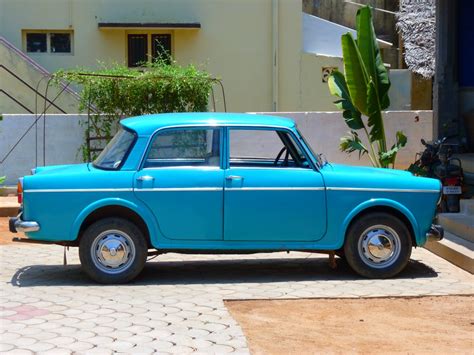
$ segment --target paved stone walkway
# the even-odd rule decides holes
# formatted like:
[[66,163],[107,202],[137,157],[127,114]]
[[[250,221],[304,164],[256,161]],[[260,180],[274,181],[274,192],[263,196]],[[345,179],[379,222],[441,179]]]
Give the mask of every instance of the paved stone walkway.
[[40,352],[59,354],[82,353],[122,353],[144,354],[156,352],[163,353],[248,353],[246,341],[238,324],[231,317],[224,306],[223,299],[299,298],[316,297],[357,297],[474,294],[474,277],[423,249],[415,250],[408,268],[397,279],[383,280],[367,280],[355,276],[344,262],[340,262],[337,270],[329,269],[326,256],[306,253],[289,253],[217,256],[167,254],[148,263],[143,274],[134,283],[118,286],[104,286],[92,283],[82,273],[78,264],[77,249],[71,249],[68,254],[69,265],[62,266],[62,248],[58,246],[24,245],[0,246],[0,352],[11,354],[25,354]]

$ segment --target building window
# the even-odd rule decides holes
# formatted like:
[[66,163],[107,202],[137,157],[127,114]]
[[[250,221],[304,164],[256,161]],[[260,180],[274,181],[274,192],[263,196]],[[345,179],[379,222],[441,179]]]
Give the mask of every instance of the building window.
[[163,60],[165,63],[170,64],[172,55],[172,41],[171,34],[127,34],[128,48],[128,67],[140,67],[145,63],[150,61]]
[[151,36],[152,42],[152,57],[154,61],[158,60],[162,60],[168,64],[170,64],[171,60],[171,35],[167,34],[154,34]]
[[138,67],[147,61],[147,34],[128,34],[128,63],[129,67]]
[[26,51],[29,53],[72,53],[72,32],[68,31],[29,31],[25,33]]
[[54,53],[71,53],[71,35],[68,33],[50,33],[50,44],[51,52]]
[[47,51],[47,34],[45,33],[27,33],[26,36],[27,52],[38,52],[42,53]]

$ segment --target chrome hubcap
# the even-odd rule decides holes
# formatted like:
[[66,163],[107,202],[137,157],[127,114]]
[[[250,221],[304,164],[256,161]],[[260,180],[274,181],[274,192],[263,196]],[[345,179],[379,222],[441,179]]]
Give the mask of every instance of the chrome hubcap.
[[91,249],[91,255],[94,263],[97,268],[104,272],[111,274],[119,273],[127,269],[133,261],[135,256],[135,247],[131,238],[124,232],[116,230],[110,230],[102,233],[95,239]]
[[376,268],[384,268],[393,264],[397,259],[400,253],[400,239],[397,233],[390,227],[382,225],[375,225],[367,229],[363,232],[359,241],[358,250],[359,248],[359,254],[366,265]]

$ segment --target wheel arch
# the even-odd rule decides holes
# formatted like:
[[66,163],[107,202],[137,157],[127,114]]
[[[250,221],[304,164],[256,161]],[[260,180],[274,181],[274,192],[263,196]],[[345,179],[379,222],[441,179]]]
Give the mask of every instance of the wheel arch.
[[344,241],[345,241],[347,232],[352,224],[359,218],[364,215],[374,212],[384,212],[395,216],[401,220],[408,228],[412,240],[413,246],[417,246],[418,242],[417,241],[419,236],[418,229],[418,224],[414,216],[407,208],[395,201],[387,199],[374,199],[365,202],[356,207],[345,219],[342,227],[341,234]]
[[146,210],[140,209],[140,207],[126,200],[118,199],[107,199],[98,201],[90,205],[81,212],[73,224],[71,231],[71,240],[79,242],[82,234],[86,228],[98,220],[103,218],[112,217],[121,217],[130,221],[136,224],[147,238],[148,247],[153,247],[153,242],[158,234],[157,227],[154,222],[154,217]]

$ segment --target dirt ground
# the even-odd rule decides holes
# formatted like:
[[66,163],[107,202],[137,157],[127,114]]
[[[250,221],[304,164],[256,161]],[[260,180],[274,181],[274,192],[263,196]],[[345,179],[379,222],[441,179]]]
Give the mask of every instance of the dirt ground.
[[8,221],[8,217],[0,217],[0,245],[3,245],[12,243],[11,239],[16,236],[23,236],[23,234],[21,233],[14,234],[9,232]]
[[244,332],[252,354],[298,354],[357,353],[372,354],[403,353],[474,354],[474,329],[473,296],[444,296],[442,297],[349,299],[264,300],[250,301],[226,301],[226,305],[234,318],[238,321]]

